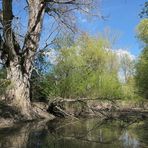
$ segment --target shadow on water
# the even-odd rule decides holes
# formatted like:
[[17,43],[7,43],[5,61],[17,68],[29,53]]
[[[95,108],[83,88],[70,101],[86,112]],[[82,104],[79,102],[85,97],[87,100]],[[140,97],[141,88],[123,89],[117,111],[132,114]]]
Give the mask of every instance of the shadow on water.
[[148,147],[148,120],[142,121],[125,127],[121,121],[100,121],[97,119],[78,120],[62,119],[56,119],[49,122],[37,122],[21,124],[18,124],[11,128],[0,129],[0,148],[99,148],[97,147],[106,148],[137,148],[141,147],[145,148]]

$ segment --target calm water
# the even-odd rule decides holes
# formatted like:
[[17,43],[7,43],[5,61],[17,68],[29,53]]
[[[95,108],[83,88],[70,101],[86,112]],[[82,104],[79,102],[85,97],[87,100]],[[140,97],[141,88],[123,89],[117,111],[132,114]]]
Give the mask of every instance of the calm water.
[[85,120],[83,119],[79,121],[75,120],[65,120],[63,119],[57,120],[58,119],[48,122],[31,123],[15,125],[13,128],[0,129],[0,148],[148,148],[148,121],[144,121],[130,125],[124,123],[119,121],[99,121],[99,119],[91,119]]

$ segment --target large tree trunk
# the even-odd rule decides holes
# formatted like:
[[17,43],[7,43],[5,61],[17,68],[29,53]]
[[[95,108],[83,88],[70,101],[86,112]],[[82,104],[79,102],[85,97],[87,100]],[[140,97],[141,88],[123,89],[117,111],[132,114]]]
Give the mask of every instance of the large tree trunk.
[[26,34],[24,44],[22,48],[20,46],[16,39],[15,34],[13,31],[12,26],[13,15],[12,8],[12,0],[3,0],[3,15],[4,37],[5,45],[3,48],[7,53],[7,77],[10,81],[10,86],[9,86],[7,91],[6,92],[6,101],[19,110],[22,115],[28,119],[32,119],[33,117],[33,112],[31,107],[30,98],[30,79],[32,71],[35,54],[38,47],[42,25],[45,9],[45,4],[41,1],[43,0],[28,0],[28,8],[29,17],[28,26],[28,30]]
[[11,62],[9,68],[7,68],[7,77],[10,82],[10,84],[6,92],[6,99],[7,103],[8,103],[16,108],[25,118],[30,119],[32,118],[31,106],[30,99],[30,89],[29,76],[27,75],[23,75],[21,70],[20,65],[15,65],[15,63],[13,62]]

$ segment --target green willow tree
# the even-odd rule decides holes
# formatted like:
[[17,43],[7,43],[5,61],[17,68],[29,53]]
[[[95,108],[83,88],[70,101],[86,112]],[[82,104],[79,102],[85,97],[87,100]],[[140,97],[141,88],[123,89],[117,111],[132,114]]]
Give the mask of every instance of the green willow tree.
[[[15,31],[14,22],[15,19],[19,19],[15,14],[16,7],[14,8],[13,0],[2,0],[1,7],[2,8],[1,15],[1,30],[0,43],[1,59],[2,59],[7,71],[7,77],[10,81],[10,85],[7,90],[5,96],[7,104],[8,103],[20,110],[20,113],[28,119],[33,119],[30,98],[30,80],[33,68],[33,64],[35,59],[36,54],[39,50],[39,45],[41,33],[43,29],[43,22],[44,18],[48,19],[52,19],[72,30],[71,26],[73,19],[69,19],[76,13],[80,10],[81,12],[87,11],[92,8],[93,12],[95,10],[91,7],[94,6],[95,0],[27,0],[22,2],[27,4],[25,8],[27,12],[26,18],[28,19],[28,26],[24,37],[23,38],[23,43],[20,43],[18,39],[18,33]],[[51,26],[54,24],[50,24],[49,20],[49,26],[53,27]],[[22,11],[25,9],[20,7]],[[23,37],[20,34],[19,37]],[[48,18],[47,17],[48,14]]]
[[[107,99],[117,98],[121,97],[122,92],[120,83],[118,77],[118,69],[119,69],[115,53],[109,50],[110,44],[108,40],[101,37],[96,38],[88,36],[89,35],[84,34],[76,40],[74,44],[70,46],[60,46],[56,60],[56,63],[51,74],[48,75],[45,84],[47,92],[49,96],[59,96],[65,98],[89,97],[96,98],[109,98]],[[48,85],[52,80],[52,86]]]

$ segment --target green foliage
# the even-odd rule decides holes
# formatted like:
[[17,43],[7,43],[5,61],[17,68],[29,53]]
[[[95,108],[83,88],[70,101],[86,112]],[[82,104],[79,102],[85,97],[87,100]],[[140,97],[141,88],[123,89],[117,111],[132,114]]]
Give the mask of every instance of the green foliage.
[[129,77],[127,82],[122,84],[122,90],[124,95],[123,99],[124,98],[127,100],[131,100],[131,99],[135,100],[136,99],[140,99],[139,95],[137,93],[137,87],[136,86],[134,77],[130,77],[130,79]]
[[140,23],[137,28],[138,34],[138,38],[146,44],[148,44],[148,19],[143,19]]
[[86,97],[106,97],[111,98],[113,97],[120,98],[122,94],[122,88],[120,83],[118,79],[118,65],[115,54],[109,50],[107,50],[110,46],[109,41],[101,37],[97,38],[93,38],[88,36],[89,35],[84,34],[71,46],[65,46],[60,49],[58,53],[57,59],[57,63],[54,67],[53,72],[48,75],[46,79],[47,80],[44,84],[48,87],[44,90],[50,96],[58,96],[67,98]]
[[142,53],[138,61],[137,65],[136,78],[136,82],[139,89],[139,93],[141,94],[146,98],[148,98],[148,47],[145,47],[145,48]]
[[[134,62],[126,55],[119,59],[116,53],[111,50],[110,44],[109,40],[101,36],[97,37],[91,37],[86,34],[84,34],[74,41],[74,37],[70,35],[64,36],[66,37],[60,36],[62,37],[56,39],[56,43],[54,47],[56,53],[54,58],[55,58],[54,64],[52,64],[41,57],[39,57],[36,63],[35,63],[40,75],[34,71],[32,75],[31,84],[31,88],[32,100],[46,101],[51,98],[57,97],[68,98],[76,98],[80,97],[81,98],[85,97],[96,98],[109,98],[107,99],[117,98],[118,99],[123,98],[129,99],[137,97],[135,94],[136,89],[135,88],[135,82],[133,78],[134,70]],[[124,83],[119,81],[119,72],[122,68],[125,74],[126,80]],[[46,71],[47,66],[50,66],[48,74]],[[46,67],[44,63],[46,63]]]
[[143,19],[139,25],[138,26],[138,32],[139,30],[138,35],[139,39],[143,41],[145,44],[145,46],[141,54],[137,63],[136,70],[136,83],[139,89],[139,93],[143,95],[146,98],[148,98],[148,19]]
[[32,73],[32,76],[30,81],[31,87],[31,100],[34,101],[39,101],[43,102],[41,101],[45,102],[49,100],[47,99],[51,96],[55,96],[51,94],[56,94],[56,87],[54,87],[55,79],[51,72],[50,71],[50,75],[48,75],[45,73],[42,72],[44,71],[40,71],[36,72],[35,69]]

